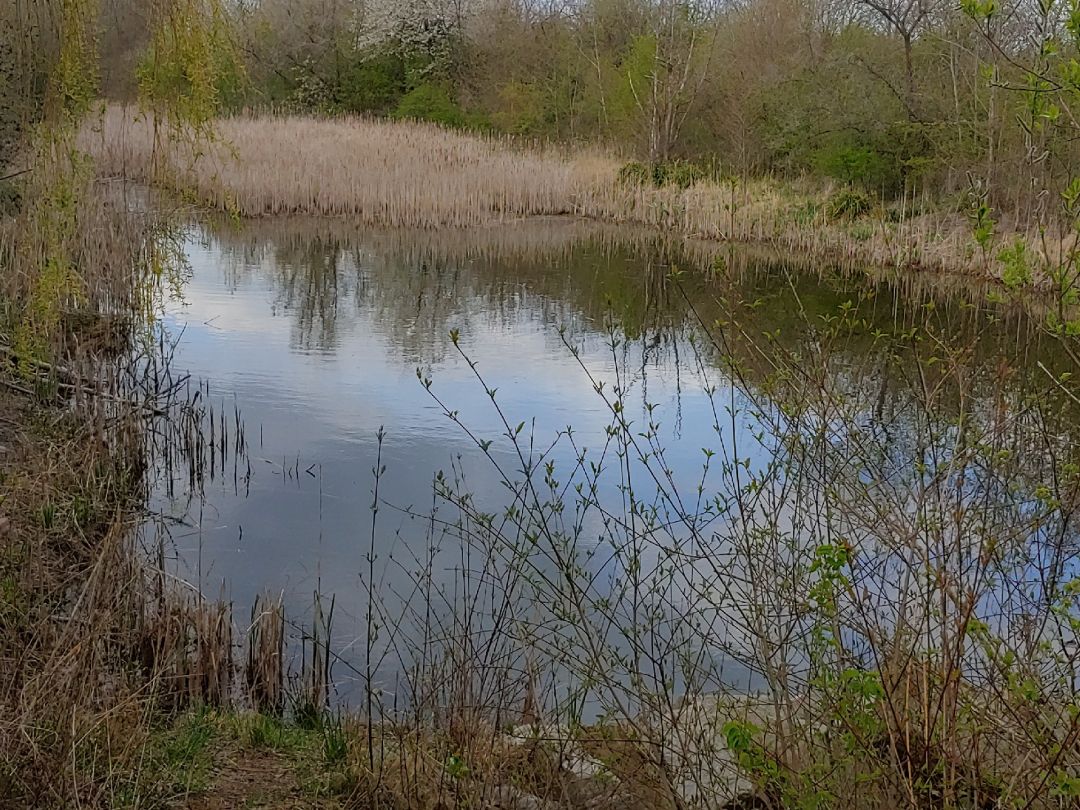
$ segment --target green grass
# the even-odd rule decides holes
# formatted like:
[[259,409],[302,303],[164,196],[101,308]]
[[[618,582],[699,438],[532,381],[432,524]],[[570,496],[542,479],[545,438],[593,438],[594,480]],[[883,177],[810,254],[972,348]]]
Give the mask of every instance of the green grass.
[[[317,724],[294,722],[290,719],[249,712],[219,711],[204,708],[189,711],[151,733],[144,751],[143,763],[138,773],[125,777],[124,784],[114,785],[112,806],[148,808],[174,806],[178,799],[212,790],[219,780],[227,780],[229,768],[239,760],[264,757],[282,764],[292,773],[296,790],[306,799],[321,806],[334,806],[334,799],[353,792],[358,782],[348,763],[349,744],[347,732],[340,718],[327,717]],[[242,806],[263,806],[272,799],[261,795],[250,795]],[[284,789],[280,782],[272,788]]]
[[283,756],[292,766],[298,785],[304,794],[313,799],[325,799],[352,793],[357,783],[357,778],[348,765],[349,739],[341,718],[323,715],[316,723],[307,713],[293,720],[260,714],[241,713],[226,717],[225,722],[230,728],[235,740],[243,747],[254,750],[270,750]]
[[220,737],[220,733],[215,715],[207,710],[198,710],[185,715],[163,728],[152,729],[143,751],[140,767],[135,772],[119,774],[111,787],[111,806],[122,808],[165,807],[179,797],[206,790],[211,783],[214,761],[214,749]]
[[179,780],[173,780],[188,790],[204,788],[208,783],[212,763],[212,745],[219,732],[209,711],[201,710],[184,718],[172,729],[164,734],[160,746],[161,755],[160,762],[166,773],[179,775]]
[[279,718],[263,714],[242,713],[228,716],[226,720],[236,740],[243,746],[256,750],[269,750],[281,753],[294,754],[307,753],[318,747],[318,734],[313,730],[307,729]]

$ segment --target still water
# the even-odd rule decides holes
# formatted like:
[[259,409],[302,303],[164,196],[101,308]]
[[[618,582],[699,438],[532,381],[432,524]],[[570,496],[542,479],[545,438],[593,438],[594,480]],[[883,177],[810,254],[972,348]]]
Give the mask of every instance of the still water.
[[[871,391],[879,407],[902,409],[909,378],[874,378],[875,332],[900,330],[931,317],[944,334],[970,342],[971,389],[991,401],[1004,374],[1037,353],[1032,327],[1015,307],[987,303],[987,290],[947,280],[895,280],[691,245],[673,245],[610,228],[553,220],[450,233],[366,231],[340,223],[271,220],[242,227],[193,224],[183,242],[189,273],[163,322],[176,347],[172,372],[189,374],[233,431],[242,423],[246,449],[214,462],[212,475],[193,488],[187,475],[174,471],[160,480],[154,497],[179,573],[210,595],[223,594],[244,618],[258,594],[283,594],[288,615],[300,623],[310,620],[315,593],[334,598],[333,647],[347,665],[334,670],[339,694],[350,695],[363,642],[369,591],[383,601],[405,603],[422,567],[447,586],[472,564],[454,542],[436,540],[430,519],[439,475],[494,514],[508,503],[505,482],[533,458],[551,464],[554,478],[570,479],[579,457],[609,441],[613,398],[634,426],[655,425],[648,440],[663,448],[667,484],[693,499],[725,484],[703,466],[704,450],[720,443],[741,447],[749,470],[768,464],[768,451],[750,439],[760,428],[746,389],[755,365],[734,383],[724,355],[740,350],[708,337],[737,311],[751,322],[741,339],[764,335],[794,354],[817,338],[816,330],[849,302],[858,302],[867,323],[836,352],[834,372]],[[592,513],[576,529],[576,538],[599,543],[606,530],[603,517]],[[619,578],[600,554],[589,562],[591,576]],[[603,498],[626,498],[619,480],[599,479]],[[750,674],[731,664],[725,678],[750,685]]]

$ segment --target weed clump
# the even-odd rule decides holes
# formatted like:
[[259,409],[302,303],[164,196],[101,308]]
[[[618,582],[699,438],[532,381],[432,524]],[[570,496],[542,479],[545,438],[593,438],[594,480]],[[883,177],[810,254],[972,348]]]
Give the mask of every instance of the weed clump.
[[688,189],[698,183],[710,179],[709,173],[698,165],[688,161],[659,162],[650,164],[633,161],[625,164],[619,169],[618,179],[621,184],[632,186],[641,186],[650,185],[656,188],[661,188],[669,186],[682,190]]
[[865,216],[873,209],[873,202],[869,195],[862,191],[851,187],[845,187],[831,193],[826,202],[826,214],[831,221],[852,220]]

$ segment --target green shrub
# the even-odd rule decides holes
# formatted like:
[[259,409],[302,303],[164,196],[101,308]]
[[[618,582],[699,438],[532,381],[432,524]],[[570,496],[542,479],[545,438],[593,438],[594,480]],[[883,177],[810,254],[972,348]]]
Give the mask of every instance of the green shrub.
[[629,185],[652,185],[657,188],[669,186],[685,189],[709,177],[710,173],[693,162],[675,161],[647,164],[635,161],[626,164],[621,168],[618,176],[620,181]]
[[1003,266],[1002,281],[1009,288],[1015,288],[1029,285],[1032,281],[1032,273],[1030,259],[1030,252],[1025,242],[1021,239],[1017,238],[1013,245],[1003,249],[999,252],[998,257]]
[[336,102],[342,109],[352,112],[386,113],[395,109],[406,92],[406,68],[401,59],[391,53],[379,53],[369,58],[355,62],[345,74],[338,89]]
[[622,166],[618,174],[619,181],[624,184],[642,186],[653,182],[653,177],[651,169],[641,162],[633,161]]
[[815,162],[822,173],[847,184],[857,184],[867,187],[893,186],[896,182],[895,167],[890,157],[868,145],[858,144],[837,144],[820,148],[815,156]]
[[531,134],[544,132],[551,123],[548,108],[548,100],[541,82],[526,82],[513,80],[499,88],[499,107],[492,115],[492,120],[500,131],[518,134]]
[[673,185],[681,189],[685,189],[707,178],[707,173],[696,165],[687,161],[674,161],[663,165],[664,171],[664,184]]
[[453,100],[445,87],[432,83],[423,83],[407,93],[399,102],[393,114],[394,118],[434,122],[451,127],[461,127],[466,125],[467,117],[458,104]]
[[873,201],[865,192],[849,187],[845,187],[832,193],[826,202],[826,212],[830,220],[852,220],[865,215],[873,208]]

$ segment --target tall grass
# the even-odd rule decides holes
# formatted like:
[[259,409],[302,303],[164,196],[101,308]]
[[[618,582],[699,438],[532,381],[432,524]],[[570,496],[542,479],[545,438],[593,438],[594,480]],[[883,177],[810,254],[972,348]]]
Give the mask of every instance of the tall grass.
[[[430,124],[303,116],[241,115],[217,122],[218,143],[197,148],[130,109],[111,105],[82,135],[82,146],[95,156],[103,173],[164,185],[211,207],[248,217],[285,214],[344,216],[368,224],[432,228],[469,226],[529,216],[570,215],[643,226],[678,235],[725,241],[769,243],[801,254],[873,264],[958,271],[995,276],[1001,272],[995,261],[975,248],[967,215],[956,207],[937,208],[921,196],[909,195],[892,205],[872,207],[856,216],[838,215],[832,186],[767,179],[724,180],[701,177],[685,186],[634,181],[620,176],[620,162],[593,151],[522,146],[505,139],[451,131]],[[1032,245],[1042,243],[1032,234],[1020,233]]]
[[432,125],[351,118],[275,117],[236,117],[219,120],[215,128],[220,141],[203,155],[195,155],[185,141],[163,137],[150,121],[117,106],[106,109],[96,132],[84,132],[83,143],[97,158],[100,170],[148,182],[165,178],[214,206],[246,216],[301,213],[350,216],[367,223],[427,227],[472,225],[510,217],[575,213],[575,202],[590,185],[615,175],[614,162],[595,156],[566,155],[556,150],[536,151],[516,148],[503,141],[446,131]]
[[160,711],[231,700],[233,665],[231,610],[169,579],[138,544],[135,529],[148,486],[153,447],[168,453],[184,431],[170,433],[166,416],[192,412],[167,368],[168,347],[153,329],[156,313],[175,270],[172,234],[163,211],[148,211],[143,202],[80,171],[81,155],[60,154],[23,185],[20,209],[0,219],[0,512],[0,804],[6,807],[110,806],[125,801],[127,777],[137,773],[149,727]]

